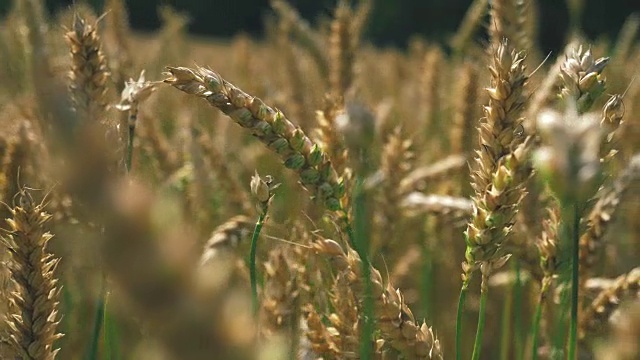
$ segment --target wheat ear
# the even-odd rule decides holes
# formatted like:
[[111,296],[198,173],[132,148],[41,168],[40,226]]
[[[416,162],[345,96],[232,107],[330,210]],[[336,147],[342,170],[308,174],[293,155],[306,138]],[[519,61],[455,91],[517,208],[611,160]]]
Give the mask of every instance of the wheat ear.
[[54,349],[54,342],[64,336],[56,331],[60,320],[58,309],[60,289],[54,273],[59,260],[49,253],[46,248],[49,241],[53,236],[48,232],[46,224],[51,216],[45,212],[43,203],[36,204],[27,189],[22,189],[15,198],[16,203],[11,210],[12,219],[6,219],[9,226],[6,236],[3,236],[2,241],[9,251],[11,259],[9,268],[15,289],[9,296],[11,307],[6,319],[9,329],[9,339],[16,354],[22,359],[53,360],[60,349]]
[[624,297],[638,298],[640,288],[640,267],[634,269],[629,272],[618,277],[612,286],[601,291],[584,312],[579,333],[582,340],[589,334],[601,329],[609,319],[614,310],[618,308]]
[[487,89],[489,96],[489,104],[485,108],[485,115],[479,128],[480,149],[476,151],[475,165],[472,169],[472,178],[474,213],[465,233],[467,244],[465,276],[484,264],[501,261],[505,254],[504,244],[511,232],[513,221],[524,193],[524,183],[530,173],[525,171],[529,144],[522,132],[522,113],[526,97],[523,90],[527,80],[525,73],[524,58],[521,53],[516,53],[505,40],[496,49],[490,69],[492,77],[491,87]]
[[460,360],[461,320],[465,298],[471,275],[477,269],[482,269],[482,287],[480,311],[473,356],[474,360],[480,356],[484,318],[484,307],[486,303],[488,288],[486,282],[491,273],[505,264],[509,256],[505,244],[511,234],[515,217],[520,203],[525,194],[524,184],[530,175],[527,161],[531,140],[523,135],[522,115],[526,97],[523,90],[529,77],[525,74],[524,54],[515,52],[506,39],[495,47],[490,67],[491,77],[491,85],[487,90],[489,97],[489,102],[485,109],[485,115],[479,127],[479,137],[480,147],[476,152],[475,162],[471,175],[473,192],[473,214],[465,232],[466,250],[463,266],[463,281],[458,307],[456,337],[456,357]]
[[69,73],[69,88],[75,110],[81,121],[101,121],[107,108],[107,97],[109,74],[106,58],[103,52],[101,41],[98,35],[96,26],[90,24],[76,13],[72,27],[64,36],[70,48],[71,58],[71,69]]
[[631,184],[636,179],[640,176],[640,155],[636,155],[630,161],[624,172],[610,184],[601,188],[596,196],[597,200],[595,204],[586,218],[586,228],[580,238],[579,249],[580,279],[581,277],[580,286],[583,290],[586,281],[589,277],[597,256],[602,248],[604,240],[604,236],[618,208],[620,201]]
[[[420,324],[415,318],[413,314],[404,301],[404,297],[401,291],[392,287],[390,283],[385,284],[379,271],[371,267],[371,282],[373,286],[372,294],[375,306],[375,316],[381,338],[392,347],[401,353],[409,359],[442,359],[443,355],[439,340],[435,336],[433,329],[424,323]],[[323,239],[313,244],[314,249],[319,253],[331,258],[336,270],[346,272],[345,276],[357,293],[361,293],[364,288],[361,259],[353,249],[344,250],[339,244],[332,240]]]
[[242,127],[248,129],[257,138],[271,150],[277,153],[283,161],[286,167],[295,171],[299,176],[301,184],[310,191],[313,197],[322,201],[328,210],[337,212],[338,216],[344,223],[348,222],[346,210],[340,201],[344,197],[345,191],[343,180],[339,179],[327,155],[317,144],[313,143],[303,131],[286,118],[283,113],[270,107],[258,98],[247,94],[211,70],[200,67],[196,69],[168,67],[169,77],[163,81],[188,94],[203,98],[211,105],[219,109]]

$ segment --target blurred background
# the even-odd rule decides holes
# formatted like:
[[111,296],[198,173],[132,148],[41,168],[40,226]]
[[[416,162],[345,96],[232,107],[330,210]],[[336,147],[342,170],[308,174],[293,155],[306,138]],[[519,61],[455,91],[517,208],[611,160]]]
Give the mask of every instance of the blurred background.
[[[126,0],[130,14],[131,27],[144,32],[156,30],[161,26],[157,10],[160,5],[166,4],[189,15],[190,20],[189,31],[194,34],[218,37],[230,37],[241,32],[249,33],[254,36],[261,36],[265,19],[271,12],[268,0],[172,0],[168,1],[150,0]],[[411,36],[419,34],[430,40],[446,43],[447,39],[455,30],[472,0],[374,0],[374,10],[365,35],[368,40],[380,46],[406,46]],[[587,0],[583,9],[582,26],[587,36],[592,40],[596,40],[596,35],[614,39],[626,17],[633,12],[640,11],[640,0]],[[567,2],[559,0],[537,0],[541,20],[539,44],[542,51],[558,50],[564,44],[566,39],[558,34],[565,34],[569,23]],[[331,11],[335,6],[336,0],[291,0],[290,3],[308,20],[314,23],[330,17]],[[45,0],[50,13],[56,12],[71,5],[74,0]],[[11,6],[11,0],[0,0],[0,15],[4,14]],[[104,0],[87,0],[96,9],[103,9]]]

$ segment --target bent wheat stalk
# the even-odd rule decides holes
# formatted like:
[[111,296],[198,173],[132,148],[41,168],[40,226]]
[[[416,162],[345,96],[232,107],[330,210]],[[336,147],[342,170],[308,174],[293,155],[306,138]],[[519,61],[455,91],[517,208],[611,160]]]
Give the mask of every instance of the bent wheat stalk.
[[326,153],[305,134],[302,130],[287,119],[283,113],[267,105],[260,99],[250,95],[233,85],[211,70],[200,67],[193,69],[182,67],[167,67],[169,77],[163,81],[190,95],[204,98],[210,105],[219,109],[242,127],[247,129],[271,150],[277,153],[284,162],[284,166],[295,171],[299,176],[301,184],[312,194],[312,198],[319,198],[328,210],[334,211],[337,215],[341,226],[348,234],[351,242],[353,238],[347,210],[344,205],[345,197],[345,188],[343,179],[339,178]]

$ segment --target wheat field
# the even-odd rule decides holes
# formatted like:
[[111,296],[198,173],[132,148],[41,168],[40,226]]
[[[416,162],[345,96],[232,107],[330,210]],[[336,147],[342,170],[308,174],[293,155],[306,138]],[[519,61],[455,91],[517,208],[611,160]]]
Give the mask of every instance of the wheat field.
[[538,19],[536,0],[475,0],[448,43],[433,43],[416,36],[405,50],[374,47],[363,36],[373,1],[338,1],[330,16],[313,25],[284,0],[272,0],[263,40],[240,35],[225,41],[192,37],[187,32],[188,16],[166,6],[159,8],[163,28],[152,35],[130,30],[125,0],[107,0],[104,9],[93,9],[80,2],[49,17],[41,0],[14,0],[9,14],[0,21],[0,185],[2,228],[0,248],[0,359],[497,359],[501,360],[568,359],[634,360],[640,358],[640,149],[639,17],[631,14],[615,39],[587,39],[580,30],[581,0],[568,1],[572,22],[563,51],[545,54],[537,46]]

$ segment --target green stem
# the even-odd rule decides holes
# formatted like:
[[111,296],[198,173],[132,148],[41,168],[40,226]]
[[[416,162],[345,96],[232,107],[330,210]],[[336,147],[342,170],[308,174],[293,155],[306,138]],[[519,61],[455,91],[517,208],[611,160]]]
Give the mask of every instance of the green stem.
[[371,264],[368,256],[367,231],[367,218],[366,214],[364,193],[362,190],[362,181],[356,179],[353,191],[353,214],[355,233],[352,229],[347,220],[346,230],[351,243],[361,259],[364,290],[363,303],[363,327],[361,332],[360,351],[360,359],[368,360],[373,358],[372,346],[373,338],[373,334],[375,330],[374,323],[374,310],[373,287],[371,279]]
[[135,130],[138,114],[138,105],[137,100],[131,104],[131,106],[129,110],[127,122],[128,124],[128,142],[126,158],[125,164],[127,172],[131,171],[132,162],[133,146],[135,134]]
[[485,322],[486,308],[486,304],[488,296],[488,289],[487,278],[483,273],[482,282],[482,286],[480,304],[478,321],[474,346],[472,360],[479,360],[482,347],[483,334]]
[[514,320],[514,326],[515,344],[514,348],[515,352],[515,359],[520,360],[524,357],[524,335],[521,312],[523,308],[523,285],[521,275],[521,265],[519,261],[515,261],[514,264],[516,277],[513,291],[515,312],[513,316]]
[[127,151],[126,164],[126,168],[127,172],[130,172],[131,170],[132,163],[133,145],[135,133],[135,126],[130,126],[129,129],[129,133]]
[[360,358],[364,360],[368,360],[372,358],[372,344],[373,334],[375,330],[374,327],[374,307],[372,293],[373,295],[373,288],[371,280],[371,268],[368,262],[362,261],[362,268],[364,280],[364,321],[361,335],[360,354]]
[[252,300],[253,312],[257,315],[259,306],[257,290],[257,279],[256,260],[257,244],[260,232],[263,226],[266,215],[266,212],[264,212],[259,215],[258,221],[256,223],[252,237],[250,250],[249,261],[250,279],[252,295]]
[[431,319],[434,314],[433,303],[434,305],[434,293],[433,289],[434,279],[434,270],[432,252],[428,250],[427,246],[422,246],[422,262],[423,262],[421,275],[421,288],[420,292],[424,298],[422,300],[424,315],[427,319]]
[[[500,360],[509,360],[509,355],[510,345],[512,341],[512,326],[511,328],[512,320],[513,305],[515,294],[515,285],[508,294],[505,300],[505,304],[503,305],[501,331]],[[517,346],[516,349],[517,352]]]
[[542,311],[545,299],[548,286],[545,284],[543,284],[539,297],[539,301],[537,305],[532,326],[532,347],[531,360],[537,360],[538,354],[538,336],[541,319],[542,315]]
[[[419,291],[422,297],[420,302],[422,314],[420,316],[429,319],[433,319],[433,306],[435,299],[435,295],[433,291],[434,275],[434,255],[429,241],[421,241],[419,245],[421,256],[420,286]],[[427,216],[424,221],[424,225],[421,229],[421,234],[422,238],[426,239],[437,234],[436,218],[432,216]]]
[[565,345],[566,337],[566,328],[569,298],[568,293],[568,289],[566,286],[561,290],[560,299],[560,309],[559,313],[556,317],[556,322],[554,328],[555,335],[554,338],[553,352],[560,354],[560,353],[564,354]]
[[456,353],[456,360],[461,360],[461,350],[462,328],[462,316],[464,308],[467,291],[470,279],[471,274],[468,274],[462,285],[458,304],[456,322],[455,347]]
[[108,293],[105,301],[104,324],[104,343],[105,359],[116,360],[120,358],[117,339],[118,341],[117,327],[112,315],[107,311],[109,307],[108,298]]
[[578,317],[579,291],[579,236],[580,212],[577,205],[573,205],[572,234],[571,232],[573,248],[572,249],[572,279],[571,288],[572,292],[571,305],[571,317],[569,341],[569,354],[568,359],[572,360],[576,359],[577,339]]
[[99,342],[103,326],[106,302],[106,281],[103,277],[102,282],[102,286],[101,292],[97,301],[94,323],[91,339],[90,345],[87,353],[85,357],[88,360],[93,360],[98,359]]

